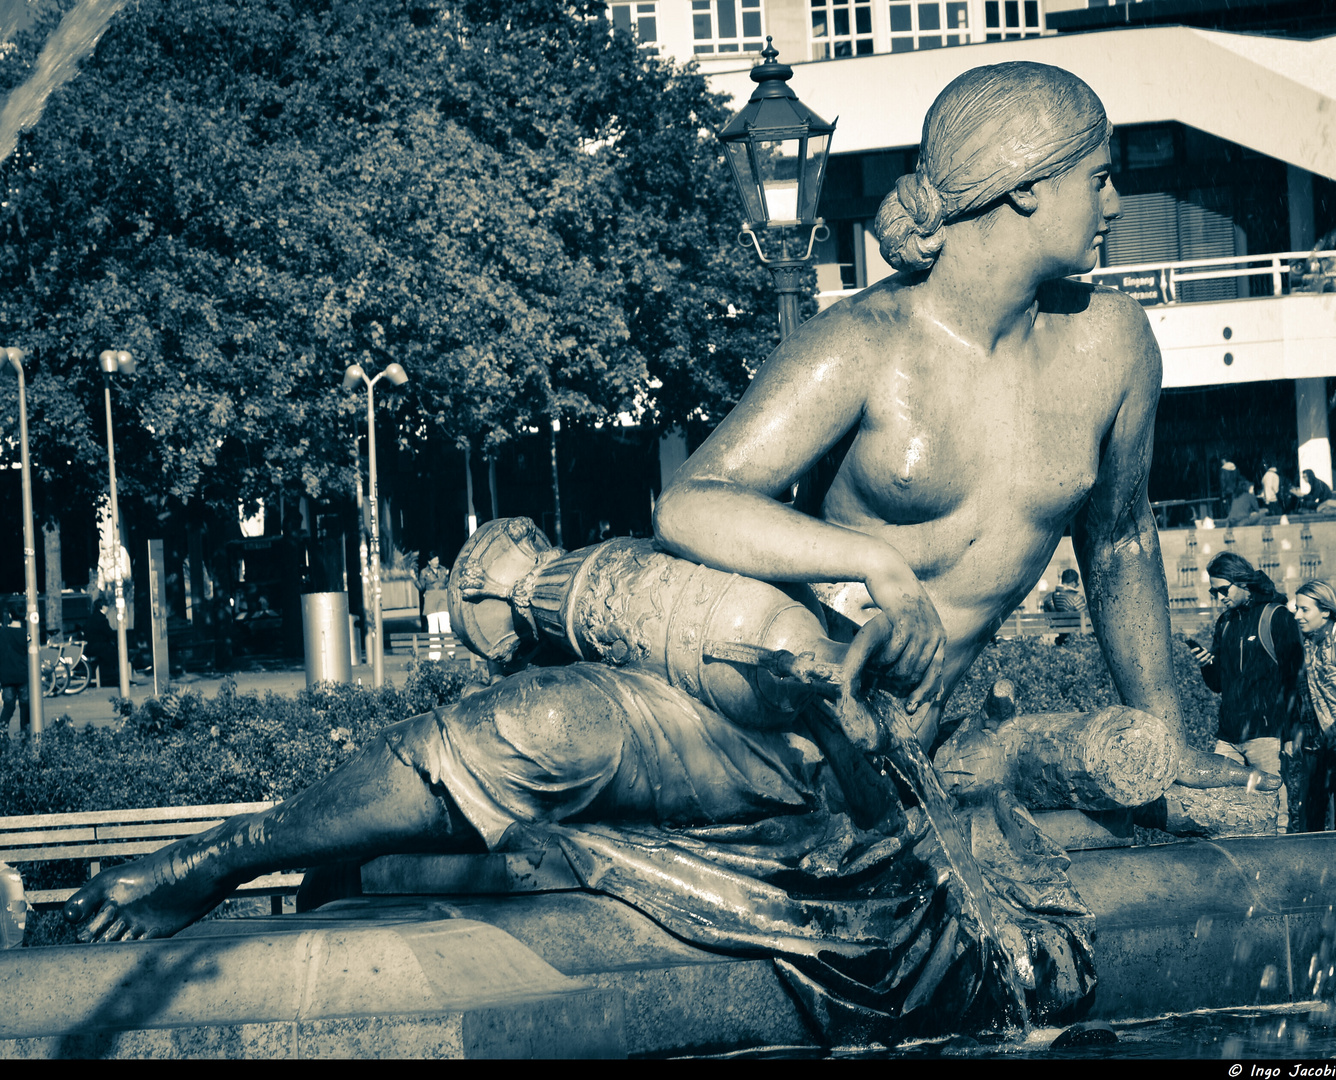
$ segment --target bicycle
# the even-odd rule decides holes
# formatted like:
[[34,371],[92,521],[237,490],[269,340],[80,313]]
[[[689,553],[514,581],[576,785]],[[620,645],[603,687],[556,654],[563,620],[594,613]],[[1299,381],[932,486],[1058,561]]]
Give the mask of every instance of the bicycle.
[[45,696],[56,697],[65,694],[78,694],[88,687],[92,676],[91,669],[83,653],[86,642],[71,639],[65,642],[49,643],[40,650],[41,673]]

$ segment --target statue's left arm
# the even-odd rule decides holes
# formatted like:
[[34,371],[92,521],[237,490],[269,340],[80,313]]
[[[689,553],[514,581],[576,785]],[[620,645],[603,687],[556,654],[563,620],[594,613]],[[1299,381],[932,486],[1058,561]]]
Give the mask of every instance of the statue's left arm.
[[1147,483],[1152,454],[1155,413],[1161,386],[1162,358],[1144,313],[1132,300],[1100,295],[1113,308],[1098,320],[1112,330],[1107,339],[1126,348],[1128,377],[1123,399],[1101,444],[1097,481],[1072,523],[1073,542],[1085,583],[1092,623],[1119,695],[1126,705],[1157,715],[1167,722],[1180,744],[1179,783],[1207,787],[1249,782],[1249,771],[1221,757],[1193,750],[1187,745],[1172,659],[1167,589],[1155,520],[1148,500]]

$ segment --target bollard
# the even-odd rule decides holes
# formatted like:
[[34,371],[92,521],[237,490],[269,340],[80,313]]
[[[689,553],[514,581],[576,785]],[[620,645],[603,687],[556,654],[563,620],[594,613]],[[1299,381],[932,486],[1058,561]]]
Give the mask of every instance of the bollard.
[[4,862],[0,862],[0,948],[7,949],[19,947],[23,941],[26,924],[27,905],[23,884],[19,873]]
[[349,631],[348,598],[345,592],[306,593],[302,597],[302,612],[306,679],[308,689],[324,682],[351,683],[351,645]]

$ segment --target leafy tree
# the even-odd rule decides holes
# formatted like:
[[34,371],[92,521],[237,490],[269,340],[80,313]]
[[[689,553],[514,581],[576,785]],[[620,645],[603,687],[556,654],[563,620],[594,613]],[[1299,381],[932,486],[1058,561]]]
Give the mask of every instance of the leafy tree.
[[[319,497],[352,489],[349,433],[362,404],[338,389],[343,368],[355,361],[375,371],[396,360],[411,373],[395,435],[405,444],[438,437],[486,451],[547,418],[595,422],[629,409],[662,423],[721,415],[775,341],[774,304],[767,276],[733,245],[740,217],[713,130],[726,116],[697,73],[648,57],[610,29],[603,4],[584,0],[466,0],[432,9],[401,0],[140,0],[117,16],[79,76],[52,97],[42,118],[0,170],[0,340],[30,349],[30,424],[41,486],[71,506],[90,505],[102,488],[104,451],[97,353],[108,346],[133,350],[141,373],[115,385],[118,468],[128,497],[199,499],[229,516],[236,503],[296,492]],[[50,14],[0,64],[0,91],[21,83],[57,13]]]

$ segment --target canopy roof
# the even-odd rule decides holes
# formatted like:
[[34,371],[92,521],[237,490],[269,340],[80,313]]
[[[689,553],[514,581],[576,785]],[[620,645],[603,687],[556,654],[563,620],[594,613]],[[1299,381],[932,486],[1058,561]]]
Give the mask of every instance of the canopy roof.
[[[839,130],[831,149],[836,154],[917,146],[925,113],[940,90],[959,73],[979,65],[1024,59],[1067,68],[1086,80],[1102,99],[1114,125],[1177,121],[1325,177],[1336,179],[1336,37],[1307,41],[1172,26],[1113,30],[796,64],[792,86],[804,104],[822,116],[840,116]],[[747,68],[709,75],[712,88],[731,95],[740,107],[753,91]]]

